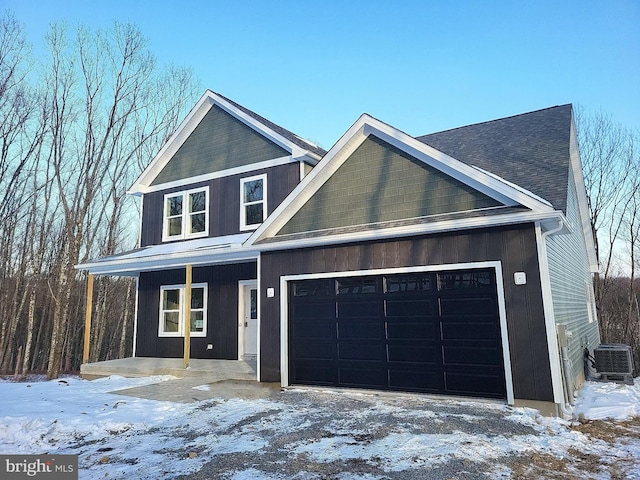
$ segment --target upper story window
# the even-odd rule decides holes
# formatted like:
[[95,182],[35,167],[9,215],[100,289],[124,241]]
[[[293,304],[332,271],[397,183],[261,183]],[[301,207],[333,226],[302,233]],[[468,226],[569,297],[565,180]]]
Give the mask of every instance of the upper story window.
[[164,195],[163,241],[203,237],[208,235],[208,187],[201,188],[168,194]]
[[267,205],[266,201],[267,195],[267,176],[265,174],[241,179],[240,190],[240,230],[249,230],[257,228],[265,219],[267,211]]

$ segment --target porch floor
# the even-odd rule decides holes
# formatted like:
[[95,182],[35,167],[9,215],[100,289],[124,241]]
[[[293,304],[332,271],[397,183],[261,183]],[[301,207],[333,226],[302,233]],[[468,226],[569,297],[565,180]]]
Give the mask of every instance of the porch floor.
[[80,377],[90,380],[113,375],[118,375],[126,377],[141,377],[155,375],[172,375],[180,378],[189,377],[205,377],[212,382],[227,380],[256,381],[256,361],[204,359],[191,359],[189,369],[183,369],[183,358],[131,357],[127,358],[82,364],[80,371]]

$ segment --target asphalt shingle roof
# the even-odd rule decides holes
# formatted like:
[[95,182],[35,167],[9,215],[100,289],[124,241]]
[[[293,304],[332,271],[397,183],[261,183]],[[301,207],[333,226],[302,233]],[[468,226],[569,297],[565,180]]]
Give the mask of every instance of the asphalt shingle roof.
[[550,202],[557,209],[566,211],[567,190],[570,161],[570,141],[572,106],[568,104],[536,111],[416,137],[420,141],[429,145],[467,164],[482,168],[530,191]]

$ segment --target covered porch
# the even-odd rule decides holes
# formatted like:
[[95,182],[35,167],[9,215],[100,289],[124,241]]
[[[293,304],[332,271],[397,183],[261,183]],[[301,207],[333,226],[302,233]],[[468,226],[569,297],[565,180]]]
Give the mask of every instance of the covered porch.
[[230,380],[241,381],[257,381],[256,368],[256,360],[229,360],[207,359],[190,359],[188,368],[184,368],[184,360],[180,358],[130,357],[126,358],[81,364],[80,376],[84,379],[90,380],[115,375],[127,377],[142,377],[154,375],[170,375],[181,378],[192,377],[205,377],[207,381],[214,382]]
[[[228,381],[259,382],[257,342],[257,318],[243,319],[258,307],[251,303],[253,291],[257,292],[257,252],[242,250],[241,245],[249,233],[145,247],[75,266],[87,272],[87,297],[85,318],[84,347],[80,376],[85,379],[93,379],[115,375],[130,377],[141,377],[155,375],[170,375],[180,378],[203,378],[210,382]],[[90,362],[91,328],[93,296],[93,280],[95,275],[124,276],[136,276],[136,309],[133,339],[133,357],[113,360]],[[165,283],[175,290],[182,289],[180,332],[163,331],[162,312],[158,311],[158,298]],[[191,290],[194,280],[200,290],[205,292],[200,298],[205,300],[198,306],[202,318],[199,324],[183,320],[191,317],[192,302],[183,300],[191,297]],[[247,334],[251,327],[255,330],[254,335]],[[207,312],[214,321],[207,318]]]

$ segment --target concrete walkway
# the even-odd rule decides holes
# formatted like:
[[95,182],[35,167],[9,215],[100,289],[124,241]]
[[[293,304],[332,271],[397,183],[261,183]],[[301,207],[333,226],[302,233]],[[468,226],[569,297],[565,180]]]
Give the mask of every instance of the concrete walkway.
[[129,377],[143,377],[159,375],[170,375],[178,378],[171,380],[159,381],[158,383],[111,392],[116,394],[148,399],[186,403],[216,398],[237,398],[248,399],[271,398],[280,392],[280,383],[258,383],[256,373],[256,361],[200,359],[191,359],[189,369],[183,369],[183,358],[173,358],[132,357],[85,364],[81,365],[81,377],[88,380],[114,375]]
[[256,361],[201,359],[191,359],[189,368],[185,370],[182,358],[132,357],[127,358],[88,363],[81,365],[80,374],[82,378],[90,380],[113,375],[119,375],[127,377],[144,377],[154,375],[171,375],[182,378],[187,377],[206,377],[214,380],[256,380]]
[[236,398],[251,400],[276,397],[280,393],[281,388],[279,383],[259,383],[255,381],[231,380],[214,380],[203,377],[191,377],[170,380],[144,386],[115,391],[110,393],[154,400],[188,403],[216,398],[229,399]]

